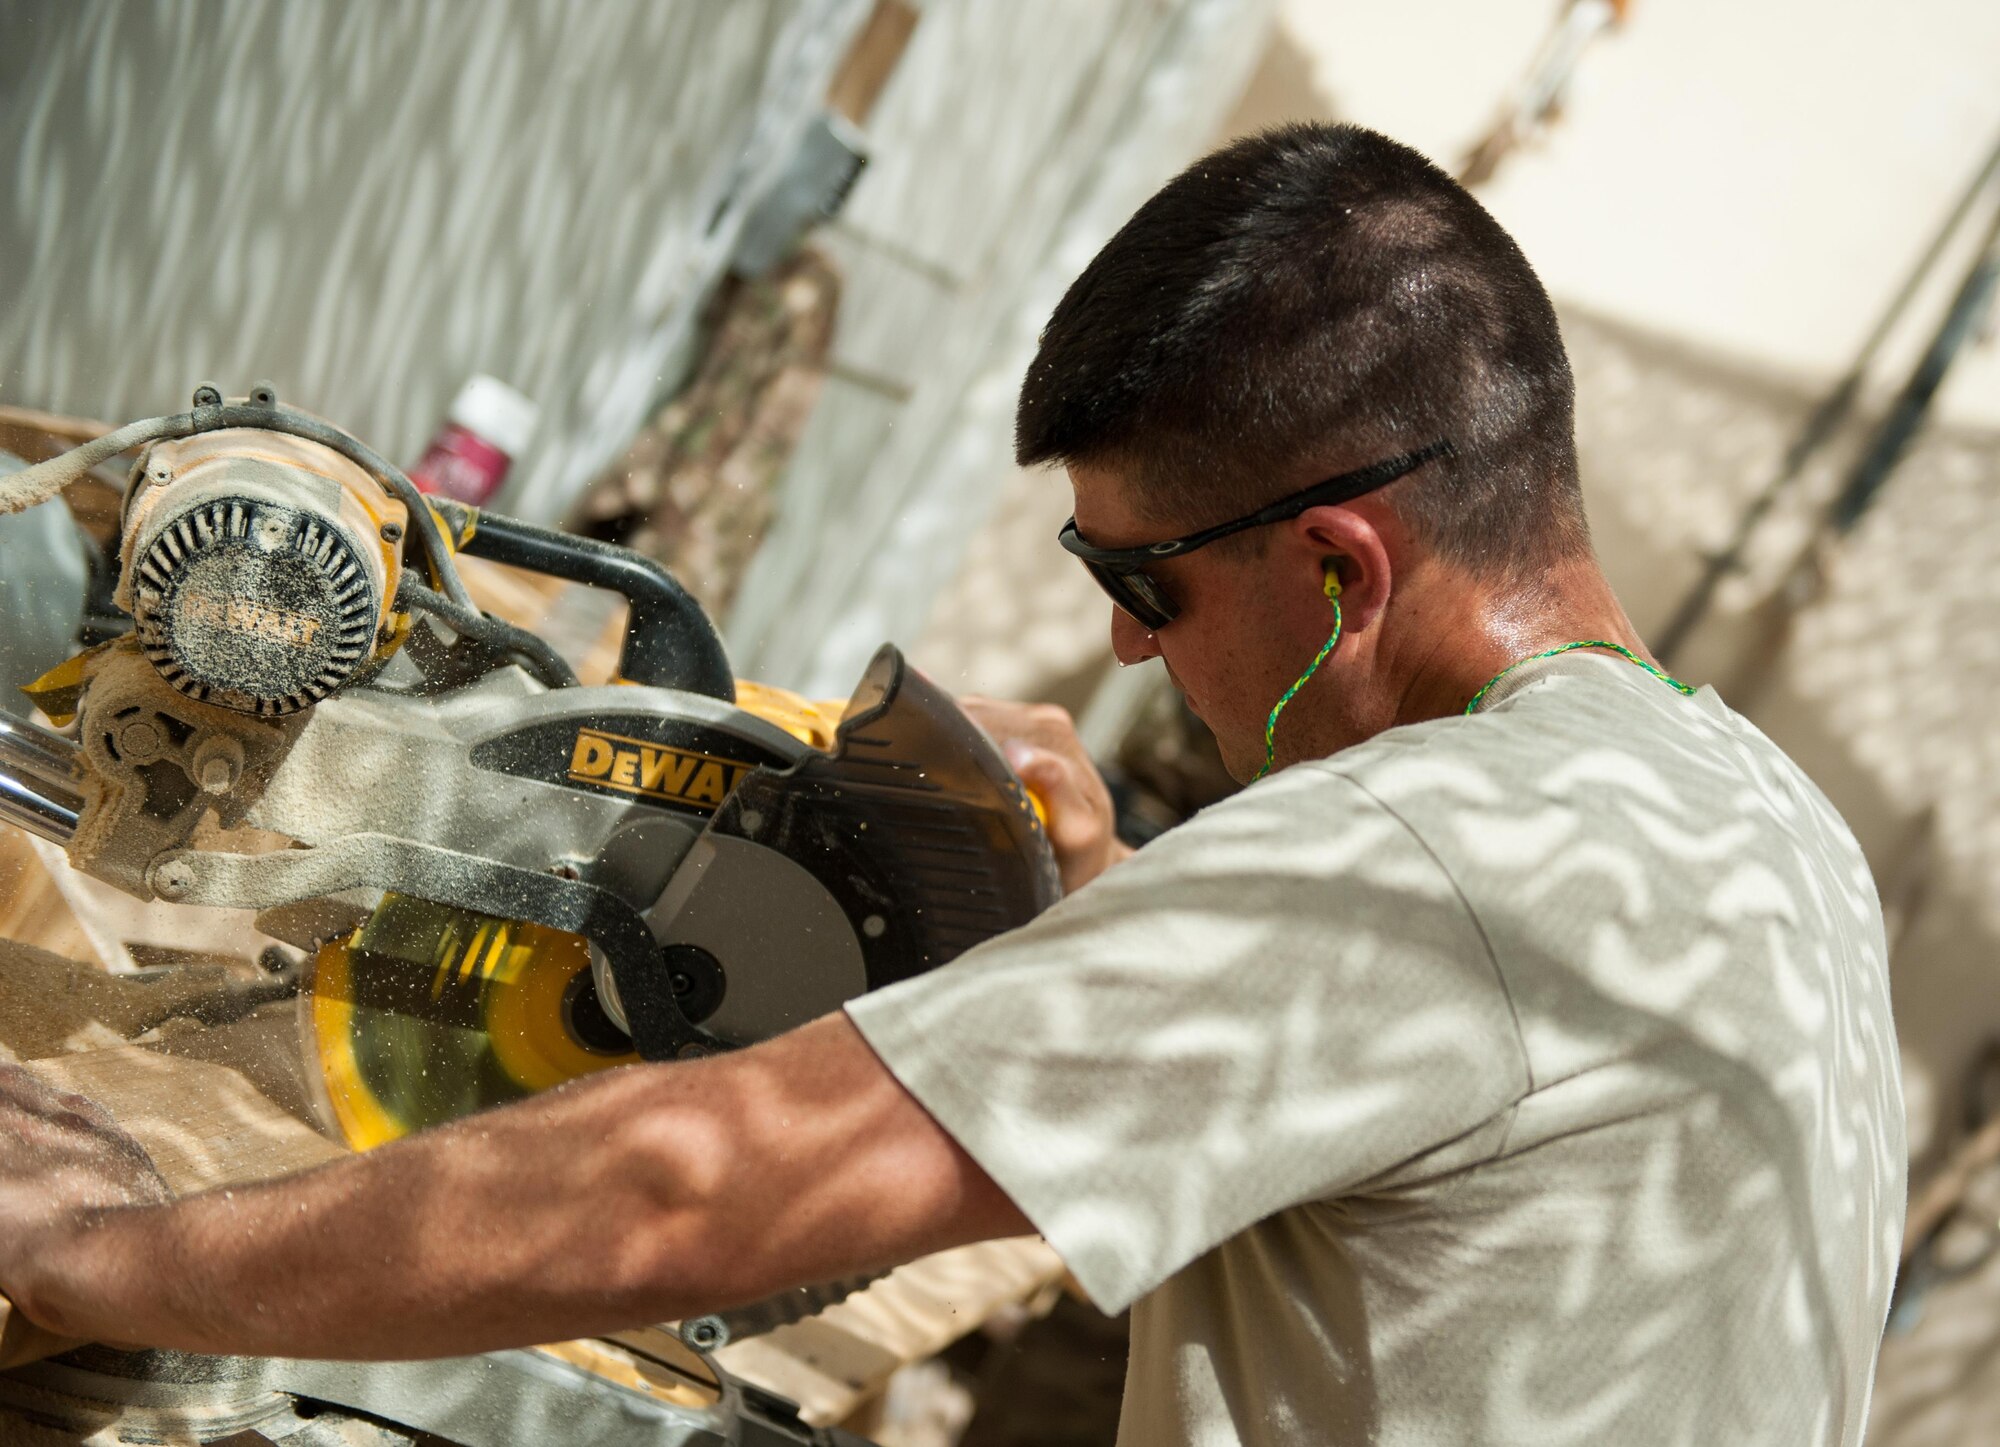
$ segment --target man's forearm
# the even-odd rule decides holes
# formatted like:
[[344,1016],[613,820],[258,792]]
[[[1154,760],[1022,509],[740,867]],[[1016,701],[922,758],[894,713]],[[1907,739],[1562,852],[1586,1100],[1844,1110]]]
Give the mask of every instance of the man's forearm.
[[737,1305],[799,1283],[831,1280],[970,1241],[1031,1230],[1021,1212],[889,1074],[845,1016],[838,1012],[767,1043],[706,1061],[622,1068],[293,1178],[152,1207],[126,1207],[68,1218],[0,1244],[0,1285],[37,1324],[75,1336],[219,1353],[370,1358],[459,1354],[592,1334]]
[[634,1067],[297,1177],[245,1189],[212,1192],[166,1206],[117,1209],[73,1223],[45,1245],[13,1288],[30,1318],[68,1335],[210,1352],[307,1356],[413,1357],[454,1354],[568,1337],[677,1316],[698,1306],[695,1293],[727,1288],[703,1280],[693,1242],[677,1249],[677,1219],[700,1215],[703,1183],[698,1169],[677,1170],[655,1147],[674,1135],[651,1126],[643,1144],[626,1138],[690,1087],[697,1068]]

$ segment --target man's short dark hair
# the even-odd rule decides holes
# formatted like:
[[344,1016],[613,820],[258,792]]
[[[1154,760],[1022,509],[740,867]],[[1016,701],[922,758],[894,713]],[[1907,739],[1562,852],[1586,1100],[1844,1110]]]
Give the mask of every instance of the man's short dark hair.
[[1117,465],[1138,480],[1148,514],[1206,526],[1301,486],[1300,468],[1366,463],[1449,438],[1457,453],[1396,484],[1385,495],[1426,544],[1445,559],[1485,571],[1528,574],[1588,549],[1573,437],[1573,383],[1553,306],[1517,245],[1469,193],[1413,149],[1356,126],[1292,125],[1235,142],[1191,166],[1144,204],[1073,283],[1048,322],[1018,402],[1016,452],[1022,466],[1053,462]]

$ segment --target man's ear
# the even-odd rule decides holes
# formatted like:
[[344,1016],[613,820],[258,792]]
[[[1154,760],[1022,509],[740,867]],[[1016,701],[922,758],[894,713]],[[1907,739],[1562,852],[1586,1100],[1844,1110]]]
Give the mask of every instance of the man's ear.
[[1301,545],[1301,556],[1311,557],[1318,578],[1329,564],[1337,571],[1343,632],[1361,632],[1375,624],[1385,607],[1393,586],[1392,552],[1381,530],[1372,519],[1348,506],[1312,508],[1292,522],[1295,542]]

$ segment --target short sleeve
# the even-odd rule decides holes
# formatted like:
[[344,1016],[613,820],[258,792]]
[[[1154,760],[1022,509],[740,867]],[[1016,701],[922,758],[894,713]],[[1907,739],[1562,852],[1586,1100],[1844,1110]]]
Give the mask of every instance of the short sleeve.
[[849,1002],[848,1013],[885,1065],[1000,1185],[1053,1245],[1102,1309],[1114,1313],[1241,1229],[1294,1204],[1337,1196],[1471,1131],[1526,1094],[1527,1074],[1512,1011],[1483,937],[1448,874],[1406,825],[1356,783],[1319,765],[1302,765],[1204,811],[1033,921],[940,969]]

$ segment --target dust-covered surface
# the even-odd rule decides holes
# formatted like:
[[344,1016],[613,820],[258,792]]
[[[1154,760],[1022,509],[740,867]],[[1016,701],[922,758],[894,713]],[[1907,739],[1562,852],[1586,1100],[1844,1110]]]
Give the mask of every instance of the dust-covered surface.
[[121,1048],[77,1053],[32,1063],[29,1068],[48,1082],[98,1101],[145,1147],[168,1185],[180,1195],[289,1174],[347,1154],[346,1150],[279,1109],[238,1071],[212,1063],[184,1060],[145,1049]]
[[0,938],[0,1055],[11,1062],[36,1061],[112,1047],[137,1046],[160,1056],[229,1067],[279,1108],[306,1124],[316,1122],[292,983],[241,964],[203,963],[165,966],[136,975],[117,975],[16,942]]
[[18,830],[0,827],[0,939],[31,945],[77,960],[102,961],[89,932],[65,903],[56,879],[37,851],[39,841]]

